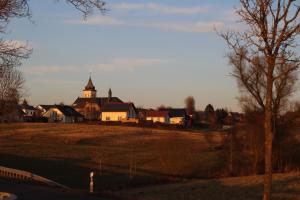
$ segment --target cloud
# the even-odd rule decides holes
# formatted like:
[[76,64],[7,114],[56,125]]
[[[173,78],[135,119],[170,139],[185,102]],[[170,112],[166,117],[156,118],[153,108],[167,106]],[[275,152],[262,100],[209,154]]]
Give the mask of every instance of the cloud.
[[207,32],[213,32],[215,28],[220,29],[224,26],[224,23],[222,22],[217,21],[209,22],[203,22],[199,21],[201,22],[193,22],[189,23],[185,22],[161,22],[145,24],[140,24],[139,26],[145,27],[149,27],[156,28],[162,30],[167,30],[179,32],[196,32],[200,33]]
[[75,66],[71,65],[63,66],[36,66],[24,67],[24,73],[28,75],[47,75],[61,73],[77,73],[82,71],[83,70],[87,71],[88,70],[95,72],[104,71],[134,71],[134,70],[146,67],[156,67],[160,65],[168,62],[169,61],[163,59],[147,58],[115,58],[117,59],[112,59],[110,62],[104,63],[93,64],[84,66]]
[[125,25],[125,23],[123,21],[113,18],[105,16],[98,16],[96,17],[92,17],[87,20],[83,21],[81,20],[77,20],[69,21],[70,23],[79,24],[96,25],[105,25],[114,26]]
[[93,71],[112,71],[119,70],[132,71],[140,68],[149,67],[154,67],[164,63],[168,62],[167,60],[159,59],[138,58],[137,58],[117,58],[119,59],[115,59],[108,63],[101,63],[89,66],[89,68]]
[[57,73],[66,71],[71,69],[70,67],[66,67],[50,66],[32,66],[30,67],[24,67],[24,70],[23,70],[25,74],[36,75],[41,75]]
[[214,31],[214,27],[219,29],[223,27],[224,25],[225,24],[221,21],[202,21],[190,22],[180,21],[176,22],[172,21],[133,21],[127,20],[127,21],[114,18],[105,16],[96,16],[90,18],[85,21],[79,20],[69,20],[64,22],[69,24],[90,25],[106,26],[127,27],[131,27],[152,28],[161,30],[165,30],[179,32],[210,32]]
[[167,5],[160,4],[154,3],[120,3],[118,4],[112,4],[111,7],[114,10],[123,10],[127,11],[134,10],[146,10],[162,14],[166,14],[185,15],[190,15],[206,13],[210,10],[206,7],[198,7],[200,6],[192,7],[179,7]]

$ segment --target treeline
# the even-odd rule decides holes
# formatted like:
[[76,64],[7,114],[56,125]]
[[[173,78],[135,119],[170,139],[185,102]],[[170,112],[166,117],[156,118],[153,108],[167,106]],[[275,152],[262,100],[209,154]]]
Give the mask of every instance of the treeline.
[[[228,176],[239,176],[264,174],[265,165],[264,148],[264,112],[257,110],[249,110],[245,113],[245,117],[243,123],[239,123],[235,126],[224,136],[223,145],[221,148],[224,152],[224,169],[221,174],[221,168],[219,175]],[[293,171],[298,171],[300,166],[300,142],[297,135],[300,127],[300,123],[299,119],[300,115],[300,107],[298,106],[297,108],[284,114],[277,120],[273,142],[273,150],[272,154],[273,160],[272,165],[274,172],[281,173]]]

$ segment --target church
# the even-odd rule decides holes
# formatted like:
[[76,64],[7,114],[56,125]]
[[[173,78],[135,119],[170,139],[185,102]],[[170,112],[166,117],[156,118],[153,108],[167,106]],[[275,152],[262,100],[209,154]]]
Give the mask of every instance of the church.
[[97,97],[97,91],[94,86],[90,75],[88,82],[83,91],[83,93],[82,97],[78,97],[72,105],[73,108],[78,112],[83,115],[86,120],[100,120],[100,116],[102,107],[106,104],[108,103],[112,103],[117,102],[122,103],[122,101],[117,97],[112,97],[112,93],[111,89],[109,89],[107,97]]

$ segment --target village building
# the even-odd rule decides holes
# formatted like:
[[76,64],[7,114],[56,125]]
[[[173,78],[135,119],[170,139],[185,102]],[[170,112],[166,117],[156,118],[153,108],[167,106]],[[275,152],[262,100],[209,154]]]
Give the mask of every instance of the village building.
[[167,111],[159,111],[149,110],[151,111],[147,111],[145,117],[146,117],[146,121],[150,121],[154,123],[163,123],[168,124],[170,123],[170,119],[169,112]]
[[185,125],[187,120],[188,116],[186,112],[186,109],[182,108],[172,108],[168,109],[163,109],[160,111],[165,111],[169,112],[170,122],[170,124],[179,125]]
[[39,116],[43,116],[50,108],[55,107],[55,105],[39,105],[35,108],[38,110],[38,114]]
[[134,105],[133,103],[129,103],[111,102],[113,103],[108,103],[104,105],[101,111],[101,120],[105,122],[111,121],[118,122],[133,122],[138,123],[138,115],[137,110]]
[[122,102],[118,97],[114,97],[113,98],[111,89],[109,89],[107,97],[97,97],[97,91],[94,86],[91,77],[90,77],[87,84],[84,89],[83,91],[83,95],[82,97],[78,97],[72,105],[73,108],[78,112],[83,115],[85,119],[90,120],[99,120],[100,118],[101,110],[104,105],[108,103],[115,102]]
[[54,105],[47,111],[42,116],[48,118],[48,122],[54,122],[71,123],[82,122],[84,119],[84,117],[73,108],[71,106],[61,105]]
[[28,118],[35,117],[37,116],[37,112],[38,110],[33,106],[29,105],[25,99],[24,99],[23,103],[20,105],[21,109],[22,110],[24,114],[23,116]]

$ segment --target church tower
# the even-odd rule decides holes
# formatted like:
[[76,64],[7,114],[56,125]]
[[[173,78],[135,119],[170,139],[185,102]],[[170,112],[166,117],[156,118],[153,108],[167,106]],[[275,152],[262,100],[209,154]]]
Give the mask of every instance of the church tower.
[[96,98],[97,89],[96,91],[95,87],[92,82],[91,77],[90,75],[87,85],[86,84],[85,89],[83,91],[83,97],[86,98]]

